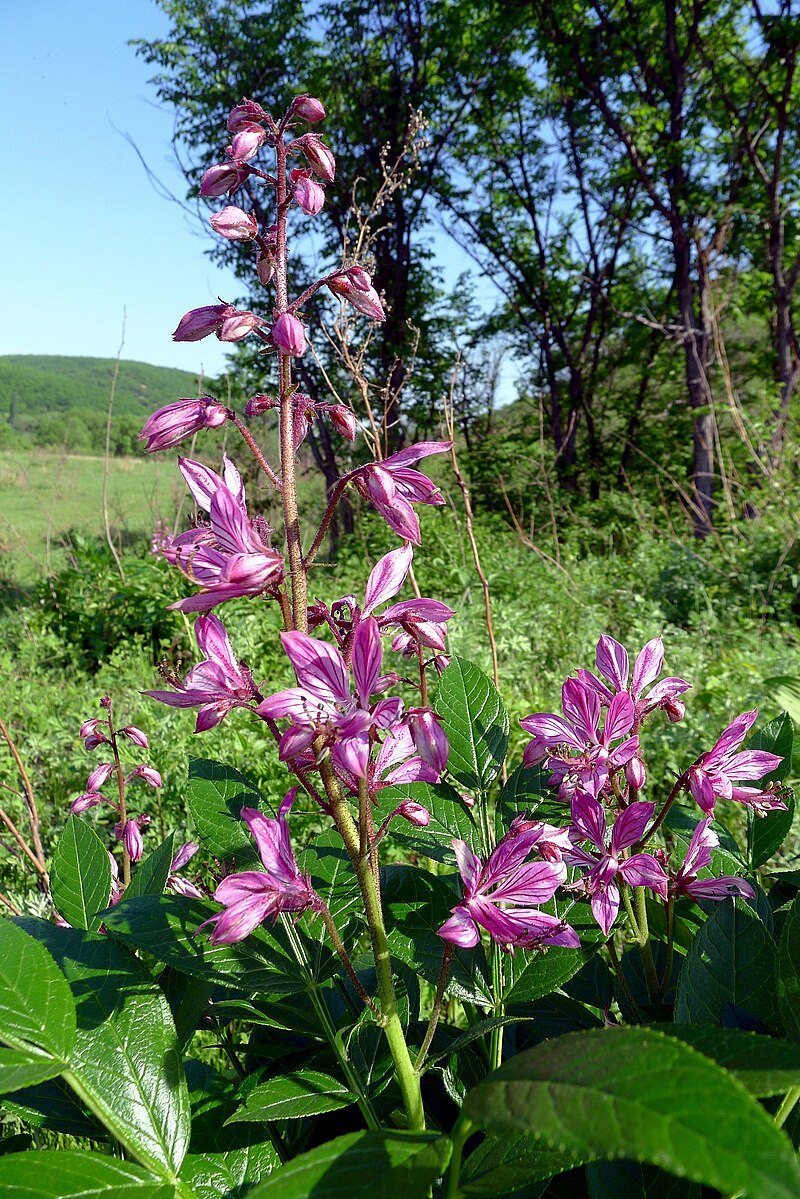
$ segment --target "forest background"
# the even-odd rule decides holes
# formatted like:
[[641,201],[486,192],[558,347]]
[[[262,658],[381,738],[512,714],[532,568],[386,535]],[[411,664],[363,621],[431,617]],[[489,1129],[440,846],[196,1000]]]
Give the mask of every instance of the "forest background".
[[[223,298],[258,310],[263,298],[250,292],[249,249],[213,241],[197,189],[232,103],[246,95],[277,111],[300,90],[322,97],[338,174],[321,213],[298,229],[302,251],[293,264],[295,291],[357,249],[371,265],[388,319],[375,327],[316,295],[304,310],[319,371],[299,362],[300,385],[316,401],[336,396],[378,431],[385,453],[441,432],[445,406],[454,419],[458,465],[475,517],[448,462],[434,469],[448,500],[418,564],[418,585],[457,608],[450,648],[493,672],[484,601],[488,590],[499,676],[514,716],[554,707],[561,678],[586,660],[603,630],[636,648],[661,632],[669,671],[697,679],[693,721],[697,747],[743,706],[800,714],[797,514],[800,239],[800,24],[797,3],[503,3],[423,0],[325,3],[161,0],[170,36],[134,46],[153,72],[153,96],[175,114],[175,149],[186,176],[187,206],[208,234],[208,255],[239,279],[239,293]],[[147,729],[164,782],[162,822],[186,827],[183,793],[187,759],[198,752],[230,760],[267,788],[280,774],[273,754],[229,723],[195,747],[186,717],[141,699],[161,663],[184,670],[192,660],[190,625],[165,607],[182,595],[180,578],[151,549],[153,527],[177,531],[191,519],[190,504],[172,482],[172,465],[143,459],[135,435],[147,411],[200,389],[238,407],[264,386],[263,360],[242,347],[220,379],[184,377],[129,363],[0,359],[0,486],[3,490],[2,721],[28,764],[52,845],[87,769],[75,751],[77,727],[108,689],[126,718]],[[354,502],[340,507],[316,593],[330,601],[392,545],[380,522]],[[311,428],[303,461],[302,516],[310,530],[323,510],[325,489],[355,463],[321,423]],[[228,621],[253,673],[278,685],[289,670],[245,603],[235,602]],[[9,843],[2,870],[3,889],[18,906],[34,904],[33,879]],[[231,444],[219,433],[193,451],[215,466]],[[256,476],[247,486],[272,524],[281,517]],[[277,434],[268,414],[253,428],[270,456]],[[15,767],[5,745],[2,777],[13,780]],[[669,767],[671,730],[660,731]]]

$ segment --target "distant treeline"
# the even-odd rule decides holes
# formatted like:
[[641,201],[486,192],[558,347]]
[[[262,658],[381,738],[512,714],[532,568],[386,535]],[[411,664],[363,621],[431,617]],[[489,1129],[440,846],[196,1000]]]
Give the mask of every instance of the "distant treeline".
[[[107,414],[115,364],[114,359],[46,356],[0,356],[0,450],[27,447],[57,448],[76,453],[103,453],[105,445]],[[195,396],[198,391],[198,378],[180,370],[135,362],[121,362],[115,388],[111,427],[110,451],[117,456],[142,452],[138,434],[147,415],[157,408],[184,396]]]

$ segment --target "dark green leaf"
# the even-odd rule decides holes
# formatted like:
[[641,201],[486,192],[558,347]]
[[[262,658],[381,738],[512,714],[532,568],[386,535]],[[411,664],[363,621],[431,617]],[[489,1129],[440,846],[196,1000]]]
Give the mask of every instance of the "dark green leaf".
[[524,1187],[539,1183],[543,1194],[551,1177],[571,1169],[583,1159],[551,1148],[532,1136],[510,1135],[506,1133],[502,1137],[489,1135],[470,1155],[462,1167],[461,1188],[466,1195],[481,1195],[491,1199],[504,1194],[518,1195]]
[[40,1050],[63,1062],[67,1061],[75,1041],[76,1031],[76,1013],[71,991],[58,966],[46,949],[15,922],[0,919],[0,1040],[21,1051]]
[[35,1150],[0,1157],[0,1191],[5,1199],[173,1199],[173,1186],[131,1163],[83,1150]]
[[786,811],[776,810],[769,812],[761,818],[756,817],[753,825],[751,869],[755,870],[769,860],[784,843],[792,827],[795,810],[795,796],[790,794],[786,800],[787,806]]
[[475,666],[455,656],[441,677],[436,699],[436,709],[449,740],[448,772],[467,790],[476,792],[485,791],[499,772],[505,757],[508,741],[509,718],[502,699],[491,681]]
[[759,781],[759,788],[771,782],[782,782],[787,776],[791,768],[793,743],[793,723],[787,712],[783,712],[760,729],[750,740],[747,745],[748,750],[762,750],[776,755],[784,759],[778,767]]
[[427,826],[415,828],[398,817],[391,827],[392,840],[412,851],[452,866],[455,860],[451,842],[455,838],[465,841],[475,853],[482,852],[481,836],[471,811],[456,790],[447,784],[415,783],[385,788],[378,793],[382,808],[388,812],[406,799],[410,799],[426,808],[430,814],[430,822]]
[[253,1186],[267,1178],[280,1164],[280,1159],[270,1142],[262,1142],[242,1148],[219,1153],[188,1154],[182,1166],[180,1176],[182,1181],[189,1185],[196,1199],[241,1199],[250,1194]]
[[96,914],[108,906],[111,887],[111,864],[106,846],[91,826],[70,814],[55,851],[51,868],[51,892],[54,904],[59,913],[74,927],[96,931],[100,923]]
[[784,1030],[787,1038],[794,1042],[800,1042],[800,894],[794,900],[785,922],[779,943],[776,984],[778,1002]]
[[164,842],[139,863],[130,883],[125,891],[125,900],[144,895],[159,895],[163,893],[170,873],[170,866],[174,856],[173,843],[175,834],[170,834]]
[[245,1102],[226,1123],[266,1121],[281,1119],[295,1119],[345,1107],[355,1102],[355,1097],[344,1084],[331,1076],[315,1070],[303,1070],[273,1078],[251,1090],[247,1095]]
[[675,1038],[642,1028],[613,1028],[574,1033],[548,1041],[509,1060],[467,1096],[461,1115],[477,1126],[496,1134],[529,1133],[575,1162],[622,1157],[648,1163],[728,1193],[740,1191],[753,1199],[793,1199],[800,1189],[800,1168],[788,1141],[755,1099],[728,1073]]
[[211,854],[223,860],[235,858],[238,868],[258,860],[254,843],[240,816],[242,807],[265,809],[263,798],[255,785],[234,768],[212,760],[192,759],[189,765],[187,801],[199,840]]
[[[711,866],[699,872],[699,877],[718,877],[722,875],[743,875],[746,871],[746,864],[735,840],[725,826],[716,821],[709,827],[719,836],[720,846],[712,851]],[[691,839],[698,822],[696,810],[691,811],[676,805],[670,811],[664,824],[674,844],[676,860],[683,861]]]
[[605,939],[587,904],[560,899],[557,912],[554,900],[541,906],[541,911],[558,916],[573,927],[581,940],[582,949],[572,949],[555,946],[545,950],[517,951],[513,957],[509,955],[503,958],[504,1002],[511,1003],[536,1000],[558,989],[580,969],[596,950],[597,943]]
[[189,1103],[171,1014],[166,1000],[145,966],[110,938],[27,919],[23,922],[48,948],[66,976],[76,1002],[78,1029],[65,1079],[120,1142],[142,1163],[162,1174],[165,1170],[177,1173],[189,1139]]
[[104,922],[114,937],[143,951],[183,972],[240,989],[286,994],[303,989],[304,981],[289,950],[279,925],[268,929],[262,925],[243,941],[232,945],[211,946],[206,929],[198,935],[198,926],[222,909],[210,901],[190,899],[179,896],[144,896],[121,903],[104,914]]
[[45,1128],[72,1136],[101,1140],[107,1139],[107,1131],[81,1105],[74,1093],[62,1078],[55,1078],[2,1097],[2,1107],[31,1126]]
[[373,1097],[381,1092],[391,1079],[393,1072],[393,1062],[385,1035],[380,1027],[370,1020],[359,1023],[350,1033],[342,1038],[348,1056],[366,1094]]
[[495,819],[498,839],[506,832],[513,819],[520,814],[535,813],[537,818],[559,826],[567,826],[570,820],[569,804],[557,799],[546,783],[551,772],[539,765],[529,768],[521,765],[514,770],[503,787],[497,801]]
[[175,1026],[180,1051],[184,1051],[198,1027],[205,1011],[213,988],[213,984],[199,977],[187,975],[168,966],[158,978],[158,983],[169,1004]]
[[[461,899],[458,875],[438,877],[418,868],[396,865],[382,869],[382,899],[392,955],[412,968],[435,987],[438,981],[445,942],[437,935],[437,930],[449,917],[451,908]],[[488,968],[483,947],[479,946],[468,950],[457,948],[453,955],[447,993],[482,1006],[493,1006],[492,990],[488,978]]]
[[370,1132],[363,1132],[341,1137],[301,1155],[279,1169],[265,1182],[249,1193],[248,1199],[306,1199],[313,1195],[314,1199],[400,1199],[424,1199],[437,1178],[443,1174],[450,1154],[450,1140],[435,1135]]
[[[750,842],[750,869],[755,870],[769,860],[785,840],[792,826],[795,806],[793,796],[789,796],[787,811],[772,811],[762,818],[753,818]],[[748,743],[748,750],[762,750],[781,756],[783,760],[776,770],[759,781],[758,786],[762,787],[771,782],[783,782],[792,766],[793,724],[788,714],[784,712],[761,729]]]
[[800,1085],[800,1048],[775,1038],[736,1029],[717,1029],[690,1025],[664,1024],[656,1027],[665,1034],[676,1037],[713,1060],[721,1067],[735,1075],[750,1093],[758,1097],[766,1097],[783,1093],[792,1088]]
[[63,1063],[48,1056],[16,1049],[0,1048],[0,1094],[6,1094],[53,1078],[60,1074],[63,1068]]
[[727,901],[719,903],[698,933],[686,957],[678,983],[675,1007],[675,1020],[680,1023],[720,1026],[724,1021],[727,1006],[732,1005],[774,1029],[780,1028],[777,1008],[776,979],[777,947],[763,924],[743,900]]

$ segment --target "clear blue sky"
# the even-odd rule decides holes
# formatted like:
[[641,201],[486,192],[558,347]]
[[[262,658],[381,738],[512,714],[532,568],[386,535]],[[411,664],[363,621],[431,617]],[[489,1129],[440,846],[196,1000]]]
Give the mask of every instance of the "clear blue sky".
[[0,0],[0,43],[3,47],[3,86],[0,92],[3,218],[0,231],[0,354],[54,354],[114,357],[119,346],[124,308],[127,312],[124,358],[215,374],[222,367],[225,350],[214,338],[195,344],[174,345],[170,335],[185,310],[236,294],[232,275],[207,261],[196,221],[156,193],[124,132],[131,136],[152,169],[172,192],[183,199],[185,183],[171,155],[172,112],[159,106],[148,80],[154,70],[136,57],[128,39],[161,37],[168,32],[168,19],[151,0]]

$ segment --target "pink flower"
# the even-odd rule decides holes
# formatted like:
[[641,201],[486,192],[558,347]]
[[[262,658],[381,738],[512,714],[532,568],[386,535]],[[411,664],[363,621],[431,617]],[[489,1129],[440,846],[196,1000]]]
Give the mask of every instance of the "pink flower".
[[771,791],[739,786],[735,780],[756,780],[775,770],[784,759],[772,753],[756,750],[736,752],[758,716],[758,708],[739,715],[723,732],[711,750],[701,756],[688,772],[689,789],[701,808],[709,815],[713,814],[715,803],[718,798],[740,802],[762,814],[770,810],[786,810],[786,804]]
[[197,852],[199,848],[198,844],[192,842],[183,844],[173,859],[166,885],[169,889],[182,896],[190,898],[203,898],[203,892],[194,884],[177,874],[192,858]]
[[358,421],[352,410],[343,405],[334,404],[326,406],[332,423],[337,431],[351,442],[355,440],[358,432]]
[[290,111],[306,120],[310,123],[316,123],[322,120],[325,116],[325,110],[321,102],[317,99],[309,95],[304,94],[296,96],[292,103]]
[[[601,731],[601,705],[597,694],[580,680],[569,678],[562,687],[562,707],[565,717],[547,713],[534,714],[520,721],[521,726],[534,736],[526,748],[523,759],[527,766],[543,760],[552,773],[548,784],[558,787],[559,798],[569,798],[577,787],[595,797],[608,785],[610,770],[622,767],[637,754],[639,746],[638,736],[628,736],[636,718],[634,704],[629,694],[623,691],[611,698]],[[613,749],[611,744],[624,738],[623,742]]]
[[80,814],[94,807],[106,802],[112,803],[106,797],[99,793],[88,792],[77,797],[70,805],[69,811],[73,814]]
[[212,215],[210,221],[212,228],[223,237],[229,240],[251,240],[258,235],[258,224],[254,215],[230,204],[219,212]]
[[359,312],[377,321],[385,321],[385,313],[378,295],[368,274],[359,268],[352,268],[347,271],[335,276],[327,281],[328,288],[338,297],[347,301]]
[[256,155],[263,145],[267,138],[267,134],[258,124],[244,122],[239,125],[231,144],[226,151],[235,163],[245,162]]
[[256,102],[244,97],[231,111],[228,118],[227,126],[230,133],[235,133],[242,129],[250,128],[255,123],[263,121],[270,121],[269,114]]
[[385,689],[386,679],[381,677],[382,649],[380,634],[375,619],[369,618],[357,628],[352,645],[352,671],[355,684],[355,695],[351,693],[348,667],[340,651],[329,644],[300,632],[281,633],[283,645],[297,676],[298,686],[275,694],[259,705],[258,712],[265,720],[289,717],[292,722],[281,738],[279,752],[283,761],[296,758],[308,750],[318,736],[329,746],[334,765],[357,778],[367,778],[372,736],[396,723],[402,711],[402,701],[396,697],[371,702],[373,695]]
[[118,735],[123,735],[135,745],[139,748],[147,750],[149,746],[148,740],[143,731],[134,726],[127,726],[119,730]]
[[215,892],[215,899],[226,906],[224,911],[212,917],[201,926],[215,925],[210,937],[212,944],[232,944],[244,939],[269,916],[275,917],[282,912],[298,912],[321,909],[322,902],[312,887],[309,878],[300,872],[292,850],[286,817],[294,801],[298,789],[294,787],[287,793],[279,808],[277,819],[273,819],[254,809],[243,808],[241,814],[256,842],[265,872],[249,871],[231,875],[222,880]]
[[561,863],[539,862],[525,864],[525,860],[535,847],[536,839],[527,832],[503,837],[486,862],[482,862],[463,840],[454,839],[452,843],[464,887],[464,901],[453,908],[451,918],[437,931],[444,940],[465,948],[475,947],[480,940],[479,928],[484,928],[493,940],[512,953],[517,948],[537,948],[543,945],[556,945],[578,948],[580,943],[574,930],[556,917],[537,910],[537,906],[548,901],[566,878],[566,869]]
[[280,352],[296,357],[301,357],[307,348],[304,327],[301,321],[290,313],[284,313],[278,317],[271,330],[271,338],[273,343]]
[[86,789],[87,793],[94,793],[99,791],[109,779],[114,771],[114,767],[113,763],[100,763],[92,772],[87,780]]
[[243,485],[238,472],[228,458],[224,456],[224,479],[198,462],[179,458],[179,467],[198,506],[209,514],[209,525],[195,528],[175,538],[163,551],[166,558],[181,569],[188,579],[203,589],[201,593],[179,601],[170,606],[183,611],[205,611],[231,598],[259,595],[278,585],[283,576],[283,562],[280,554],[266,543],[271,531],[262,518],[251,519],[247,512]]
[[153,768],[146,765],[139,765],[125,778],[126,783],[135,778],[140,778],[152,788],[159,788],[163,786],[161,774]]
[[330,150],[317,135],[309,133],[295,140],[291,149],[302,151],[313,171],[321,178],[327,182],[333,182],[335,175],[335,158]]
[[576,845],[563,859],[570,865],[589,868],[588,873],[573,887],[591,896],[592,913],[606,937],[616,918],[620,902],[620,893],[616,878],[622,878],[628,885],[647,887],[666,900],[668,880],[663,868],[651,854],[638,853],[624,859],[621,852],[641,839],[653,815],[655,804],[638,800],[616,815],[607,846],[606,814],[602,804],[593,796],[577,791],[572,800],[573,840],[590,842],[596,852],[585,850]]
[[608,687],[597,676],[586,670],[577,671],[579,679],[597,694],[603,704],[609,704],[615,693],[628,692],[635,705],[634,732],[647,714],[660,707],[672,721],[680,720],[684,713],[684,705],[677,697],[691,688],[691,684],[677,677],[668,677],[652,686],[663,668],[664,650],[661,637],[656,637],[647,643],[636,658],[629,687],[629,659],[626,649],[613,638],[605,634],[600,637],[597,646],[596,662],[599,673],[608,681]]
[[317,215],[324,206],[325,194],[323,187],[313,179],[311,171],[298,168],[291,170],[292,195],[303,212],[309,215]]
[[140,439],[146,441],[145,452],[154,452],[174,447],[204,428],[215,428],[225,423],[229,414],[227,408],[211,397],[206,396],[196,399],[181,399],[156,411],[148,418],[139,435]]
[[233,194],[249,176],[250,171],[245,167],[230,162],[210,167],[204,174],[198,191],[201,197],[218,197],[225,194]]
[[120,823],[116,824],[115,831],[116,839],[122,842],[125,849],[132,862],[139,862],[143,854],[143,841],[139,822],[142,818],[126,819],[124,826]]
[[217,616],[213,613],[198,618],[195,624],[195,636],[204,659],[188,673],[183,683],[175,674],[169,679],[175,689],[171,691],[145,691],[143,694],[169,706],[182,708],[199,707],[195,731],[202,732],[214,727],[222,721],[229,711],[236,707],[251,707],[252,701],[261,698],[249,670],[237,663],[226,630]]
[[439,490],[427,476],[411,467],[422,458],[449,451],[451,442],[419,442],[377,463],[371,463],[360,469],[353,477],[354,484],[365,499],[369,500],[394,531],[400,536],[416,545],[420,544],[419,520],[411,505],[417,503],[440,506],[445,502]]
[[719,901],[737,895],[746,898],[751,898],[756,894],[751,885],[744,880],[734,876],[724,876],[701,879],[697,877],[700,871],[708,867],[711,862],[713,849],[719,847],[719,837],[710,827],[713,818],[709,816],[698,824],[694,831],[683,863],[670,887],[672,893],[685,894],[698,901],[707,900]]
[[252,331],[263,327],[265,322],[250,311],[241,312],[231,305],[222,303],[191,310],[183,316],[172,336],[174,341],[191,342],[198,341],[214,333],[220,341],[232,342],[240,340]]

